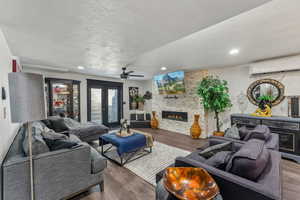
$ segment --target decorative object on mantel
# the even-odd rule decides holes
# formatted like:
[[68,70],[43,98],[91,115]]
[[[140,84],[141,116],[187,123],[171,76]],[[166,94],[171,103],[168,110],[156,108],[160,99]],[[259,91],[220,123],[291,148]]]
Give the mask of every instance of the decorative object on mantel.
[[179,98],[175,95],[176,96],[170,96],[168,95],[163,98],[165,99],[177,99]]
[[133,132],[130,131],[130,127],[128,123],[127,119],[121,119],[121,126],[119,132],[118,131],[116,135],[120,137],[127,137],[133,135]]
[[193,139],[199,139],[200,136],[202,131],[200,126],[199,124],[199,120],[200,116],[199,114],[195,114],[194,117],[194,122],[191,128],[190,129],[190,134]]
[[252,115],[252,116],[265,117],[271,117],[272,115],[272,109],[271,111],[273,96],[265,95],[259,97],[260,102],[258,108]]
[[218,187],[214,179],[210,175],[207,171],[201,168],[183,167],[171,167],[166,169],[163,179],[163,183],[165,188],[172,194],[181,200],[210,200],[217,196],[220,192]]
[[250,102],[257,106],[259,105],[261,101],[260,97],[263,96],[268,96],[272,97],[271,102],[271,106],[273,107],[281,103],[284,99],[285,98],[284,93],[285,88],[283,84],[276,80],[272,79],[262,79],[256,81],[251,84],[247,90],[247,96]]
[[159,123],[157,118],[156,117],[156,111],[152,111],[151,127],[153,129],[158,129]]
[[232,106],[229,94],[229,90],[227,85],[227,81],[223,80],[221,80],[217,77],[211,76],[207,76],[198,84],[197,91],[198,96],[201,98],[201,102],[203,105],[205,110],[209,112],[213,112],[215,113],[216,125],[217,130],[214,132],[218,132],[215,134],[220,134],[221,130],[220,129],[222,125],[222,123],[220,123],[219,114],[220,112],[224,112],[226,109],[231,107]]

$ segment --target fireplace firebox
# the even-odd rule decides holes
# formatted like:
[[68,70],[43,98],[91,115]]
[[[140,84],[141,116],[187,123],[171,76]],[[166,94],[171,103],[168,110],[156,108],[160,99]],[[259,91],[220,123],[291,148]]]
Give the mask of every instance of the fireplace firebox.
[[167,111],[162,111],[162,118],[165,119],[180,121],[187,122],[188,120],[188,114],[187,112],[183,112]]

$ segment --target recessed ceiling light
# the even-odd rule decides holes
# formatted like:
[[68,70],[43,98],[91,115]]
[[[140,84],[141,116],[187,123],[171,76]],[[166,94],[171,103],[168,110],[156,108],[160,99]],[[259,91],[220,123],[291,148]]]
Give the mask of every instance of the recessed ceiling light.
[[161,71],[162,69],[164,71],[168,69],[165,67],[161,67]]
[[239,54],[240,50],[236,48],[232,49],[229,51],[230,56],[231,55],[235,55]]
[[86,68],[82,66],[78,66],[79,71],[80,70],[84,70]]

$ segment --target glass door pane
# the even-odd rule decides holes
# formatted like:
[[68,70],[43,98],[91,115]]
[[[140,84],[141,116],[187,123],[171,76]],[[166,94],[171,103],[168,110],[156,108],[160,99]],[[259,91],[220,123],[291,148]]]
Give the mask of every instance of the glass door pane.
[[91,88],[91,121],[96,122],[102,123],[103,122],[102,115],[102,89],[100,88]]
[[118,89],[108,89],[108,122],[111,123],[117,123],[118,121],[119,110],[118,105],[119,100],[118,99]]

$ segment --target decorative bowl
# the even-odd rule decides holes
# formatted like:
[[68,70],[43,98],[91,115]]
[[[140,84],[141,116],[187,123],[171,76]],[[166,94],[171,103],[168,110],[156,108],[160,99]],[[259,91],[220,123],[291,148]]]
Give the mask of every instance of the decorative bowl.
[[181,200],[210,200],[214,198],[219,193],[219,189],[213,178],[209,175],[207,171],[201,168],[181,167],[176,167],[172,168],[167,168],[164,175],[163,182],[166,189],[172,194]]

